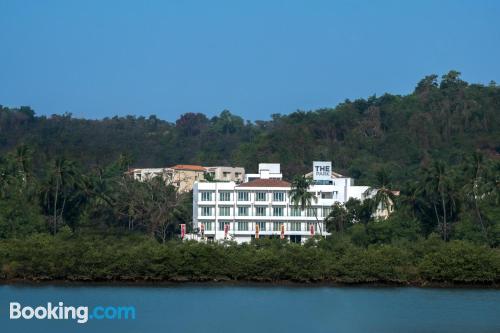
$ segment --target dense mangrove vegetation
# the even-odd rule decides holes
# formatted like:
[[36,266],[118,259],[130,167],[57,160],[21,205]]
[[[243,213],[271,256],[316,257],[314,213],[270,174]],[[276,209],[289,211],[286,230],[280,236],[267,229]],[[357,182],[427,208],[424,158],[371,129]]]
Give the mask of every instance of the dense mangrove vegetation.
[[362,247],[354,245],[345,238],[333,238],[309,241],[306,245],[291,244],[277,240],[258,240],[251,244],[239,245],[229,243],[223,244],[205,244],[192,241],[188,242],[172,241],[162,244],[148,238],[134,236],[84,237],[61,233],[55,237],[41,234],[22,239],[13,239],[0,242],[0,278],[32,281],[55,280],[84,281],[122,281],[126,282],[159,281],[183,282],[188,281],[237,281],[278,282],[287,281],[304,283],[327,282],[352,284],[359,283],[382,283],[419,285],[442,284],[494,285],[499,282],[500,270],[500,251],[484,245],[479,245],[466,241],[456,241],[444,242],[436,236],[414,242],[406,241]]

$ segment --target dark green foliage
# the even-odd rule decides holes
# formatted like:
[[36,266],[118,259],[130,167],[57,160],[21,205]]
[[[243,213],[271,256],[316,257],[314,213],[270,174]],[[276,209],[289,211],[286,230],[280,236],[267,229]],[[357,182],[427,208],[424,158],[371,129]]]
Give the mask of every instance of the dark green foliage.
[[500,259],[498,250],[492,251],[485,247],[476,246],[466,242],[453,241],[442,245],[438,251],[428,253],[418,265],[420,273],[423,279],[431,281],[461,282],[472,283],[490,282],[500,278]]
[[109,237],[73,236],[60,233],[56,237],[40,234],[31,236],[23,240],[10,239],[0,242],[0,279],[52,280],[59,279],[78,281],[107,281],[111,280],[128,281],[208,281],[216,280],[267,281],[362,283],[382,282],[387,283],[413,283],[424,284],[430,282],[494,284],[500,282],[500,252],[496,249],[461,241],[446,243],[439,240],[436,244],[433,240],[396,245],[380,245],[360,248],[341,240],[319,240],[306,246],[282,243],[278,240],[264,240],[245,245],[209,244],[173,241],[163,244],[141,237]]

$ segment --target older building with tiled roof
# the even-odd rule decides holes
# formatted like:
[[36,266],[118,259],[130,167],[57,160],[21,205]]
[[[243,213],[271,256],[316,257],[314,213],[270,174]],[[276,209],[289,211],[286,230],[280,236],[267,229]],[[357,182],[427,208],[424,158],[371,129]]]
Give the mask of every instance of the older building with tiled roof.
[[168,185],[169,184],[173,185],[181,192],[188,192],[192,190],[195,181],[203,181],[207,179],[218,181],[232,181],[240,183],[244,180],[245,174],[245,169],[241,167],[220,166],[212,167],[207,167],[198,165],[184,164],[179,164],[171,167],[163,168],[140,168],[130,169],[127,174],[132,175],[135,180],[142,181],[147,181],[156,177],[162,177]]

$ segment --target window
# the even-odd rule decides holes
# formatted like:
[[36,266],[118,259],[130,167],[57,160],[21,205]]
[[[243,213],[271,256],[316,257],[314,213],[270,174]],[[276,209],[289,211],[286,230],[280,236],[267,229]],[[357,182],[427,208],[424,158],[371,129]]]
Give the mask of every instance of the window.
[[260,226],[259,227],[259,231],[266,231],[266,222],[256,222],[256,225]]
[[228,229],[230,225],[230,222],[219,222],[219,231],[224,231],[224,226],[227,225],[228,225]]
[[266,216],[266,207],[264,206],[257,206],[256,209],[256,216]]
[[238,207],[238,216],[249,216],[249,208],[247,207]]
[[265,192],[256,192],[256,199],[254,200],[259,201],[267,201],[267,193]]
[[226,206],[227,207],[219,207],[219,215],[222,216],[230,216],[230,207]]
[[238,201],[249,201],[249,192],[245,191],[239,191],[238,194]]
[[283,192],[273,192],[273,201],[277,201],[280,202],[285,201],[285,193]]
[[208,207],[205,206],[201,207],[201,216],[212,216],[212,207]]
[[291,207],[290,210],[290,216],[301,216],[301,212],[300,208],[296,207]]
[[290,230],[293,231],[301,231],[301,223],[299,222],[291,222],[290,225]]
[[281,224],[283,223],[277,222],[273,222],[273,231],[281,231]]
[[332,199],[333,197],[333,193],[331,192],[322,192],[321,194],[321,198],[324,199]]
[[330,207],[323,207],[322,210],[322,217],[327,217],[330,213],[332,210],[332,208]]
[[338,197],[338,191],[333,191],[333,196],[336,200]]
[[284,216],[284,208],[282,207],[273,207],[273,216]]
[[213,222],[211,221],[207,221],[209,222],[203,222],[202,224],[206,225],[205,226],[205,231],[212,231],[213,229]]
[[201,201],[212,201],[212,192],[210,191],[202,191],[201,194]]
[[231,199],[231,193],[228,191],[221,191],[220,193],[219,191],[220,197],[220,201],[230,201]]
[[230,176],[230,172],[223,172],[223,177],[224,179],[228,179]]
[[238,227],[238,231],[248,231],[248,222],[238,222],[237,227]]
[[306,216],[311,217],[317,216],[315,215],[316,213],[316,208],[308,208],[306,212]]

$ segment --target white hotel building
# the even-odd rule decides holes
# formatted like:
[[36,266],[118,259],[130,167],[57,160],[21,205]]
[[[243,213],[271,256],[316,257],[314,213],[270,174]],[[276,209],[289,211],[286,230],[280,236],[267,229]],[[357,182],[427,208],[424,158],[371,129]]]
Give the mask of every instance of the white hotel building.
[[308,190],[316,195],[317,200],[312,202],[313,207],[304,211],[294,207],[290,199],[291,184],[283,180],[279,164],[259,163],[259,174],[246,174],[244,183],[238,184],[234,182],[195,182],[193,189],[193,227],[203,233],[203,237],[210,241],[229,239],[239,243],[248,242],[255,237],[258,229],[259,238],[270,237],[283,237],[293,242],[303,242],[313,235],[327,235],[323,222],[324,218],[330,213],[332,205],[336,202],[344,203],[350,198],[364,199],[368,186],[354,186],[353,179],[331,172],[331,162],[314,162],[313,178],[315,182]]

